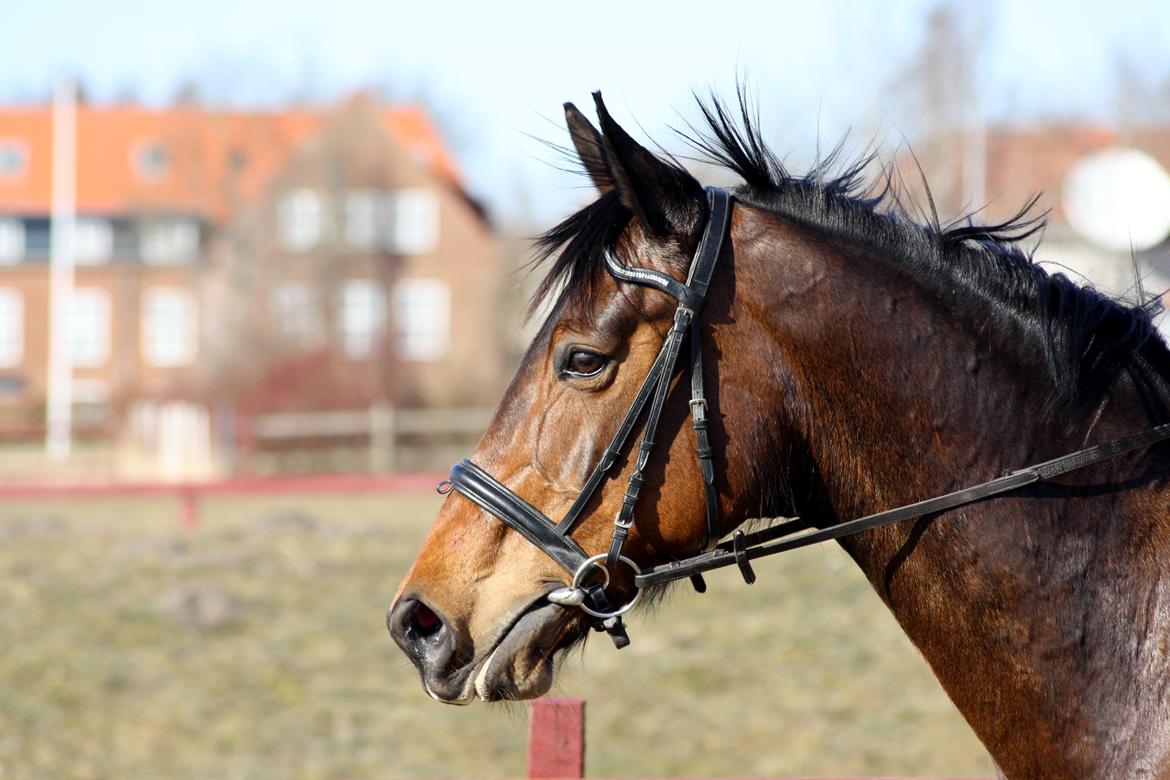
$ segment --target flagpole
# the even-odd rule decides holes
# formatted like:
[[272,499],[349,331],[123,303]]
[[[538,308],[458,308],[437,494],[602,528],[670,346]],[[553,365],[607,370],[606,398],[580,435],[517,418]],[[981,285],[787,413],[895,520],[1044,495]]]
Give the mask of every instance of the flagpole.
[[52,129],[52,207],[50,229],[50,261],[49,364],[47,384],[46,427],[46,450],[50,460],[66,460],[71,453],[72,435],[73,368],[69,329],[69,315],[73,296],[76,204],[77,100],[76,84],[70,79],[61,79],[54,91]]

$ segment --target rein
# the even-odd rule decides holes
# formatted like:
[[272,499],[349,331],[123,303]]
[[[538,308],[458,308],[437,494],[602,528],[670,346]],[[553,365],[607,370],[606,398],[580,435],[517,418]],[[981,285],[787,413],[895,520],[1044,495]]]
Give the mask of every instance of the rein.
[[799,520],[792,520],[749,534],[737,530],[730,541],[722,543],[710,552],[638,571],[634,584],[639,589],[663,584],[734,564],[738,565],[748,585],[756,580],[750,565],[751,560],[855,534],[864,531],[960,507],[1063,475],[1170,438],[1170,423],[1165,423],[1129,436],[1113,440],[1014,471],[1000,477],[951,493],[817,529],[809,529]]
[[[618,649],[630,643],[621,616],[636,605],[643,589],[689,577],[697,592],[706,591],[702,573],[736,564],[748,585],[756,581],[751,560],[967,505],[1059,476],[1170,438],[1170,423],[1023,468],[962,490],[814,530],[797,518],[750,534],[738,530],[727,540],[698,555],[643,569],[621,552],[630,531],[646,465],[655,446],[654,436],[688,331],[690,336],[691,414],[705,495],[708,547],[719,537],[718,503],[703,381],[701,334],[698,319],[730,225],[731,195],[721,188],[707,188],[708,219],[684,283],[657,271],[624,265],[609,249],[604,257],[609,271],[616,279],[657,289],[678,301],[671,329],[615,435],[563,519],[557,523],[467,458],[454,465],[448,479],[438,486],[439,493],[458,492],[512,528],[571,574],[571,585],[548,592],[547,600],[565,607],[578,607],[591,617],[593,628],[609,633]],[[648,405],[649,410],[620,509],[615,517],[609,551],[591,556],[571,536],[586,506],[617,461]],[[616,608],[604,593],[619,562],[634,570],[635,596]]]

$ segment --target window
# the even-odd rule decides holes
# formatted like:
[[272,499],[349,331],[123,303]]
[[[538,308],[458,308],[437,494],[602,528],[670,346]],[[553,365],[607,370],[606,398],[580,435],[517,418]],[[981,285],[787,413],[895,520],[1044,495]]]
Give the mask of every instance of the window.
[[145,360],[152,365],[166,367],[187,365],[193,362],[197,354],[198,330],[196,307],[193,294],[188,290],[173,288],[155,288],[147,291],[143,299],[141,331],[141,346]]
[[169,218],[150,221],[142,224],[139,239],[139,248],[142,259],[147,263],[153,265],[179,265],[188,264],[195,260],[199,247],[199,226],[194,220],[181,218]]
[[379,343],[386,317],[386,307],[383,293],[379,286],[371,280],[350,280],[342,287],[339,304],[339,328],[343,350],[349,357],[357,359],[369,358],[374,352]]
[[50,255],[51,243],[51,227],[49,218],[31,218],[23,220],[25,258],[32,259],[46,258]]
[[150,181],[156,181],[166,176],[169,165],[170,157],[167,147],[159,141],[146,141],[136,144],[133,148],[131,154],[131,164],[136,173],[143,179]]
[[16,138],[0,138],[0,179],[13,179],[22,177],[27,167],[28,155],[28,147],[24,140]]
[[19,366],[23,358],[23,340],[24,336],[23,301],[21,293],[14,289],[0,289],[0,368],[10,368]]
[[18,219],[0,219],[0,265],[14,264],[19,262],[25,257],[25,230],[23,221]]
[[450,316],[450,294],[447,284],[437,279],[403,279],[394,288],[395,331],[397,354],[405,360],[418,361],[433,361],[443,356],[448,348]]
[[298,189],[288,193],[282,198],[278,211],[278,226],[280,241],[287,250],[295,252],[306,252],[315,248],[324,239],[325,211],[324,199],[321,193],[310,189]]
[[5,401],[9,402],[18,401],[23,397],[27,386],[27,381],[25,377],[8,375],[10,376],[0,376],[0,402]]
[[319,342],[322,336],[321,315],[315,291],[301,283],[288,283],[274,289],[270,298],[270,309],[278,334],[285,342],[302,347],[309,346]]
[[75,222],[74,235],[74,255],[75,263],[79,265],[98,265],[103,264],[109,260],[113,252],[113,227],[110,221],[96,218],[77,218]]
[[375,190],[356,190],[347,193],[345,204],[345,218],[344,227],[346,244],[351,248],[361,250],[372,250],[378,247],[380,236],[384,233],[385,205],[382,194]]
[[394,252],[404,254],[424,254],[434,250],[438,240],[438,226],[439,218],[437,197],[433,191],[422,189],[405,189],[395,192],[393,199],[393,229],[389,249]]
[[76,288],[73,292],[68,318],[69,326],[69,341],[73,364],[78,367],[98,367],[103,365],[109,360],[110,346],[110,299],[107,291],[99,288]]

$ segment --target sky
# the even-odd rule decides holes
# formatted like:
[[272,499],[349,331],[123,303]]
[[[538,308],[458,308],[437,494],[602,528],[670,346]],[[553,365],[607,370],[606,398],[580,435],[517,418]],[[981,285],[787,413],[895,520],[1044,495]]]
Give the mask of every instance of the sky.
[[[400,98],[423,100],[434,108],[463,165],[470,189],[499,214],[531,212],[537,221],[547,220],[587,196],[582,182],[557,170],[557,157],[539,141],[565,142],[560,105],[569,99],[586,109],[592,90],[601,89],[612,112],[638,136],[640,128],[672,151],[681,148],[667,129],[693,116],[692,90],[733,94],[738,79],[752,89],[772,143],[799,159],[810,159],[818,139],[835,139],[850,128],[877,134],[883,143],[914,135],[915,119],[897,106],[899,75],[921,40],[930,0],[790,2],[767,0],[651,3],[625,2],[368,2],[343,0],[315,3],[263,0],[202,0],[198,3],[44,0],[34,3],[9,3],[0,33],[0,100],[25,100],[45,95],[54,80],[67,75],[80,78],[91,98],[105,101],[130,94],[150,103],[165,103],[183,82],[195,80],[206,97],[246,105],[277,105],[294,94],[328,101],[365,85]],[[978,109],[995,121],[1077,116],[1106,122],[1112,113],[1118,59],[1124,57],[1150,80],[1170,77],[1170,11],[1163,0],[1113,0],[1107,3],[1005,0],[978,5],[971,1],[984,31],[980,78],[986,86]]]

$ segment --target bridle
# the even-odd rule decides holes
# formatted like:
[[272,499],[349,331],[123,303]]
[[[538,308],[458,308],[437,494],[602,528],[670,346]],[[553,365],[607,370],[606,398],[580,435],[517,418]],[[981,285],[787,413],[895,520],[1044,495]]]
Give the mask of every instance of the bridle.
[[[608,271],[618,280],[654,288],[677,300],[673,322],[656,357],[618,429],[563,519],[557,523],[467,458],[454,465],[438,492],[458,492],[519,533],[571,574],[571,585],[548,592],[547,600],[566,607],[578,607],[591,617],[593,627],[609,634],[619,649],[630,643],[621,617],[638,602],[642,589],[689,577],[698,592],[705,591],[702,572],[737,564],[748,585],[755,581],[751,560],[962,506],[1070,472],[1145,446],[1170,438],[1170,423],[1043,462],[952,493],[821,528],[812,528],[797,518],[750,534],[737,530],[729,541],[711,546],[719,538],[720,522],[712,452],[708,434],[708,406],[704,390],[699,316],[729,228],[732,197],[725,189],[706,188],[708,218],[684,283],[654,270],[626,266],[608,249],[605,256]],[[690,337],[690,409],[706,502],[707,535],[703,553],[643,570],[621,551],[630,531],[645,469],[655,444],[654,438],[688,330]],[[608,552],[590,555],[571,537],[584,509],[625,450],[627,441],[649,403],[642,435],[622,503],[615,517]],[[604,592],[619,562],[634,570],[635,596],[616,608]]]
[[[456,490],[524,536],[572,575],[571,585],[548,593],[549,600],[562,605],[579,607],[594,619],[594,627],[607,632],[619,648],[630,642],[620,616],[636,605],[640,591],[628,602],[615,608],[605,594],[610,572],[621,562],[640,574],[641,569],[621,551],[632,526],[639,493],[644,481],[643,473],[655,445],[654,438],[686,335],[690,330],[691,414],[706,501],[707,537],[705,548],[718,539],[720,527],[714,469],[708,434],[708,412],[703,383],[701,334],[698,319],[729,227],[732,196],[722,188],[707,188],[707,221],[684,282],[657,271],[626,266],[607,248],[605,259],[609,272],[620,281],[652,287],[677,300],[673,321],[662,346],[619,427],[563,519],[557,524],[467,458],[456,464],[440,491]],[[582,512],[620,456],[648,403],[649,407],[633,469],[615,519],[608,552],[590,556],[570,535],[581,519]],[[602,582],[586,582],[593,569],[601,570]],[[706,589],[699,574],[691,579],[700,590]]]

